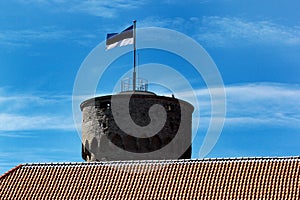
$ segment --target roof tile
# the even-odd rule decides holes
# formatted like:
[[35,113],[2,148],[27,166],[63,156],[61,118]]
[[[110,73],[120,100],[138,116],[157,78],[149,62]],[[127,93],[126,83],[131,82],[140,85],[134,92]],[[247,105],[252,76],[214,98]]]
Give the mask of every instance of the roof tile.
[[119,199],[236,199],[300,199],[300,157],[286,157],[284,158],[246,158],[224,159],[180,160],[142,161],[123,161],[88,163],[26,164],[17,166],[0,177],[0,199]]

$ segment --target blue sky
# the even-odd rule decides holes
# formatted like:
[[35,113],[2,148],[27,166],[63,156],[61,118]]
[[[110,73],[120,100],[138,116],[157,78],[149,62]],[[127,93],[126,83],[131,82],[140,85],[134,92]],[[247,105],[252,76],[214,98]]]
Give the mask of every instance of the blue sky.
[[[227,97],[227,116],[222,133],[216,145],[207,157],[287,156],[292,155],[300,155],[300,56],[300,24],[299,1],[295,0],[284,1],[258,0],[247,1],[221,0],[186,1],[170,0],[155,1],[145,0],[136,1],[130,0],[69,1],[63,0],[12,0],[0,2],[0,170],[0,174],[21,163],[34,162],[66,162],[81,161],[81,142],[75,128],[72,116],[72,96],[73,84],[80,65],[93,48],[105,39],[107,33],[120,31],[130,25],[135,18],[139,27],[161,27],[175,30],[184,33],[198,42],[205,48],[218,67],[225,85]],[[193,157],[197,158],[204,136],[209,114],[208,104],[209,100],[203,81],[199,81],[194,86],[203,114],[197,135],[193,144]],[[145,51],[141,52],[139,63],[144,64],[154,62],[172,65],[179,70],[184,70],[164,58],[170,58],[162,52]],[[132,60],[127,56],[107,72],[106,80],[114,80],[131,68],[125,63]],[[105,93],[110,90],[99,85],[97,93]],[[193,71],[186,71],[185,76],[193,78]]]

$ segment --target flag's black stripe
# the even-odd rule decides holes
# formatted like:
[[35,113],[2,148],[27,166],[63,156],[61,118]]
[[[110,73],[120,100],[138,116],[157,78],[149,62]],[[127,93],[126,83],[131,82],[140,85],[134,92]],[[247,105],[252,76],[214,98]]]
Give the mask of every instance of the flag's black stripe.
[[129,27],[120,33],[118,34],[114,33],[108,34],[107,35],[106,45],[109,45],[117,42],[127,38],[133,38],[133,26],[131,26]]
[[106,40],[106,45],[109,45],[120,41],[127,38],[133,38],[133,32],[132,30],[130,31],[122,32],[122,33],[115,35],[111,37]]

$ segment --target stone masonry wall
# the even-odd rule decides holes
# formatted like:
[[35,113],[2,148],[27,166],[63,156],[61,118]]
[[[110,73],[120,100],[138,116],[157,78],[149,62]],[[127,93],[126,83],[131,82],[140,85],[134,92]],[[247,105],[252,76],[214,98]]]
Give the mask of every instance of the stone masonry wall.
[[[167,119],[162,129],[154,135],[146,138],[136,137],[126,133],[119,128],[113,117],[111,109],[111,96],[107,96],[91,99],[82,103],[81,108],[83,113],[82,134],[82,157],[87,161],[114,160],[158,159],[174,159],[183,158],[188,159],[191,155],[191,126],[193,107],[189,104],[175,98],[164,97],[153,95],[134,95],[130,97],[129,110],[131,117],[135,124],[142,127],[148,125],[151,121],[148,113],[151,106],[158,104],[164,107],[167,114]],[[125,94],[117,96],[120,100],[120,102],[115,109],[125,109],[121,101]],[[161,116],[155,116],[156,119]]]

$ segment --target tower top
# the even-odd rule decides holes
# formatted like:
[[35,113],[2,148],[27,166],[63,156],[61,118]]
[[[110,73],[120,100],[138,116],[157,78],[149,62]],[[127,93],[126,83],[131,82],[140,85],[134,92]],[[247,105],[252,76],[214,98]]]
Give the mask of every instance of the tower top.
[[121,81],[121,92],[140,91],[138,92],[148,92],[148,80],[141,78],[136,78],[136,82],[133,81],[134,78],[126,78]]

